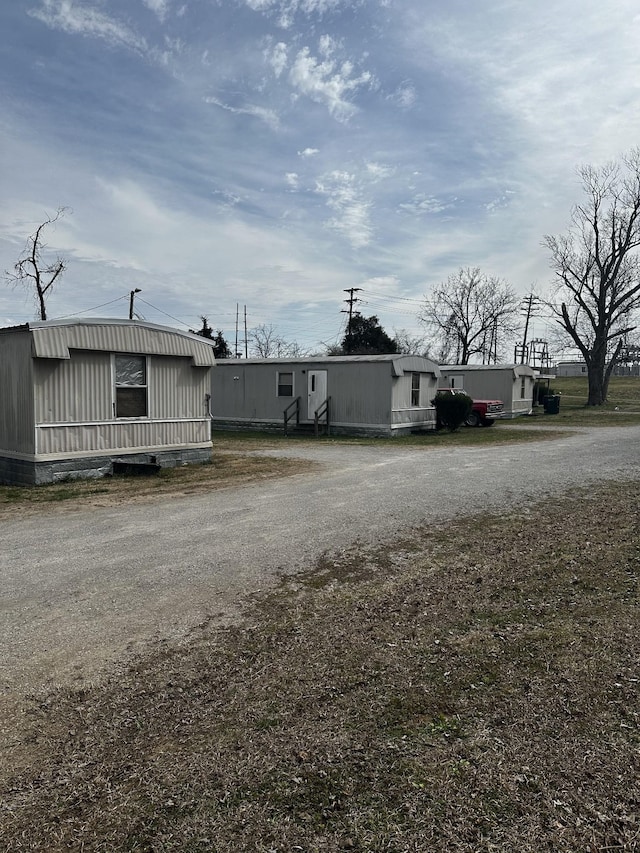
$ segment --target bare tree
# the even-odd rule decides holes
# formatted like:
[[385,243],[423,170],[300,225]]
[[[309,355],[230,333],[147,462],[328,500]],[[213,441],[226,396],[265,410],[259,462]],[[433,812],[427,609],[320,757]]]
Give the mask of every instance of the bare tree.
[[461,269],[436,287],[430,296],[426,297],[419,319],[436,336],[441,361],[447,361],[455,355],[455,363],[467,364],[473,356],[482,356],[485,361],[496,360],[500,349],[499,337],[505,338],[514,333],[518,326],[517,317],[519,300],[512,288],[503,280],[483,274],[479,268]]
[[251,343],[252,354],[260,358],[294,358],[304,356],[304,352],[297,342],[288,342],[280,335],[272,324],[262,324],[249,331],[249,339]]
[[430,344],[425,335],[415,335],[405,329],[394,329],[394,335],[393,339],[396,345],[396,352],[401,354],[420,355],[428,358],[432,357],[430,353]]
[[640,149],[636,148],[618,161],[599,168],[588,165],[578,169],[585,200],[572,210],[572,224],[565,235],[544,237],[544,243],[551,252],[551,265],[557,276],[556,299],[549,304],[558,322],[581,353],[586,363],[588,382],[588,406],[601,405],[606,401],[610,377],[626,336],[636,328],[632,313],[640,306],[640,263],[637,250],[640,245]]
[[47,262],[43,258],[43,253],[48,248],[43,242],[43,232],[46,227],[56,222],[66,213],[67,208],[60,207],[55,215],[46,219],[27,240],[23,256],[14,264],[14,273],[6,272],[5,276],[10,283],[23,285],[29,290],[34,289],[34,294],[39,316],[42,321],[47,320],[46,305],[46,298],[53,288],[54,284],[66,269],[66,262],[59,257],[52,261]]

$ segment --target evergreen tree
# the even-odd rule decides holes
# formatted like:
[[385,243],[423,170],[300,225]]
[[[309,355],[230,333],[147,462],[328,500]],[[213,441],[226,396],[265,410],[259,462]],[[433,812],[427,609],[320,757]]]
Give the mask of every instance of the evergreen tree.
[[379,322],[377,316],[365,317],[356,311],[351,319],[341,344],[341,354],[394,354],[398,352],[398,343],[389,337]]

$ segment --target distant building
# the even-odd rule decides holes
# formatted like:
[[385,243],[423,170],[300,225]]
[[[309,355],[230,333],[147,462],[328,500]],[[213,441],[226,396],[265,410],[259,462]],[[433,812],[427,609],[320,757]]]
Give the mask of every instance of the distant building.
[[468,364],[466,365],[440,365],[444,387],[460,388],[476,399],[486,399],[503,400],[505,417],[513,417],[532,413],[534,388],[540,372],[527,365],[512,364],[504,365],[498,364],[486,365]]
[[557,377],[587,376],[587,367],[585,361],[566,361],[564,362],[559,362],[555,368],[555,373]]

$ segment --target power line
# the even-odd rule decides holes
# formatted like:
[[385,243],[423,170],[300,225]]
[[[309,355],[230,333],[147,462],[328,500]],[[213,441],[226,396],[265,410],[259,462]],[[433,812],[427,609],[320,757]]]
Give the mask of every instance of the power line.
[[70,314],[64,315],[59,316],[52,319],[64,319],[77,316],[91,312],[115,303],[130,298],[127,296],[122,296],[115,299],[88,309]]

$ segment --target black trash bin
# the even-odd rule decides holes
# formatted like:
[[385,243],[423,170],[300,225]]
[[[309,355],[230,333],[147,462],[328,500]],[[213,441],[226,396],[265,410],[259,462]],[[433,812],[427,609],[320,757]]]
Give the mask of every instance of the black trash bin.
[[560,407],[560,395],[546,395],[543,400],[543,404],[545,413],[550,414],[558,414]]

